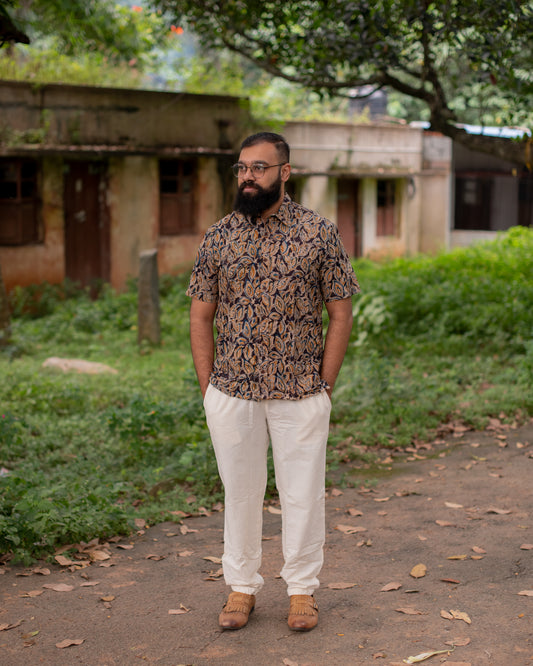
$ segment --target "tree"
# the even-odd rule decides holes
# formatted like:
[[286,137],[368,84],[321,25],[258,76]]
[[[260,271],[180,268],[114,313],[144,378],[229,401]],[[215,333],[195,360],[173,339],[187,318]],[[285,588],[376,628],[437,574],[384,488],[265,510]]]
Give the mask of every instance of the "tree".
[[206,48],[225,47],[244,56],[272,74],[328,95],[347,95],[351,90],[388,88],[423,102],[429,111],[431,127],[472,149],[496,155],[519,165],[531,167],[531,139],[527,132],[522,140],[487,137],[482,134],[469,134],[460,124],[474,113],[480,124],[520,125],[531,121],[530,113],[533,106],[532,43],[533,2],[529,0],[446,0],[442,2],[423,0],[247,0],[151,0],[151,4],[165,12],[170,20],[189,23]]

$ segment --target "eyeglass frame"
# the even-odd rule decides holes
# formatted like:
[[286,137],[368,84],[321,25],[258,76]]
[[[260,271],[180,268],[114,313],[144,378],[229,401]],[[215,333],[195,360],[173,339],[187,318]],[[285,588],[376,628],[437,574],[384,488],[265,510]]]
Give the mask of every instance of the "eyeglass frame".
[[[245,176],[249,169],[254,179],[258,179],[262,178],[265,174],[266,169],[272,168],[278,166],[283,166],[289,162],[285,162],[271,165],[266,165],[259,163],[254,163],[250,165],[247,165],[241,162],[238,162],[231,166],[234,175],[237,179],[241,176]],[[257,169],[261,172],[258,174],[254,173],[254,169]]]

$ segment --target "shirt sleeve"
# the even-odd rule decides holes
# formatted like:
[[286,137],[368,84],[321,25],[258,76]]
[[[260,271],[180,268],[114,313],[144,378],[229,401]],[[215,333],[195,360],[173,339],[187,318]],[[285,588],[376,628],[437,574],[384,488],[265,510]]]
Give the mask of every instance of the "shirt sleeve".
[[218,271],[219,263],[218,259],[217,242],[218,235],[212,228],[206,234],[198,250],[188,287],[186,294],[190,297],[207,302],[216,302],[218,299]]
[[348,298],[361,291],[353,268],[347,253],[342,243],[337,227],[332,222],[326,222],[326,226],[324,236],[325,242],[323,260],[321,266],[321,287],[323,300],[326,302]]

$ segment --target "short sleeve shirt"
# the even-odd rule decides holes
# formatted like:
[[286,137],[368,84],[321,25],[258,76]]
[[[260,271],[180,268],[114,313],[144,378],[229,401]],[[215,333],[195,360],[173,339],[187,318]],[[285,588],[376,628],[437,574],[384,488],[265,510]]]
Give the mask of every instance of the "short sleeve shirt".
[[293,201],[286,194],[279,210],[265,221],[252,221],[241,213],[233,212],[209,228],[199,249],[187,292],[189,296],[202,301],[217,303],[215,323],[217,332],[215,361],[210,381],[217,389],[233,397],[251,400],[282,399],[297,400],[320,392],[326,386],[319,376],[323,350],[323,303],[348,298],[359,291],[358,282],[335,225],[331,222]]

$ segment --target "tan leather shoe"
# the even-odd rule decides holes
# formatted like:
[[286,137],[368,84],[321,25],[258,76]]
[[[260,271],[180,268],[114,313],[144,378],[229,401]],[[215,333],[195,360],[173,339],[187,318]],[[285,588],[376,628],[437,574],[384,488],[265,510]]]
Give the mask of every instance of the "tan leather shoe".
[[248,623],[249,615],[253,610],[255,605],[255,596],[233,591],[230,595],[219,616],[219,626],[224,629],[236,630],[243,627]]
[[290,607],[288,619],[288,625],[291,630],[300,631],[309,631],[317,625],[318,621],[318,606],[313,596],[307,595],[292,595],[290,598]]

